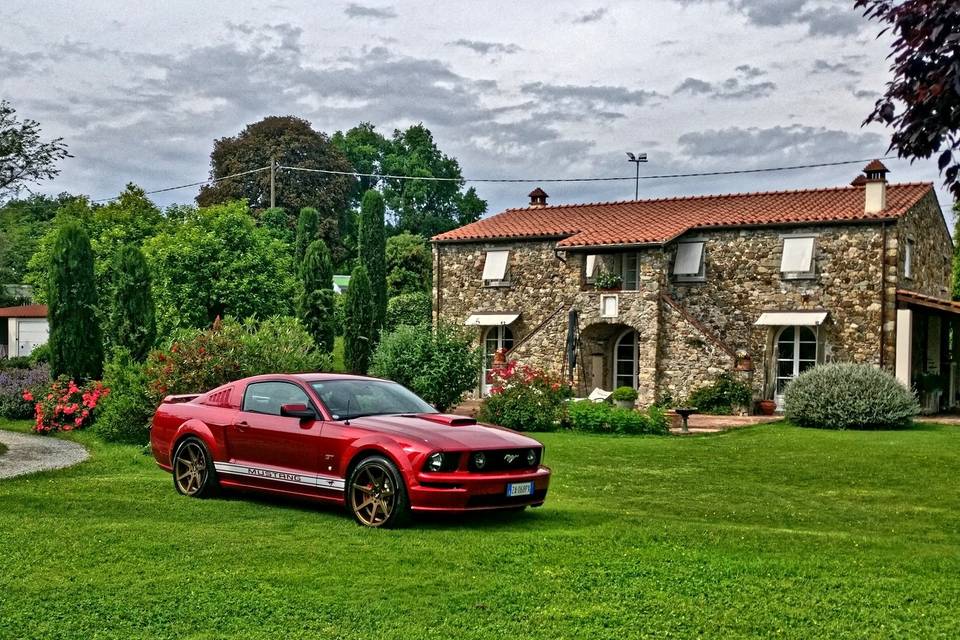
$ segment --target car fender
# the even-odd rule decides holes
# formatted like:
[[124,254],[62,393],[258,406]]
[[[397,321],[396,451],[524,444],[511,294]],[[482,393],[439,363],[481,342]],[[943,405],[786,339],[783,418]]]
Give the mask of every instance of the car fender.
[[410,453],[394,440],[381,434],[373,434],[354,441],[348,445],[344,451],[341,464],[340,475],[346,479],[352,462],[359,455],[370,452],[374,452],[384,455],[394,462],[405,477],[408,483],[416,476],[410,460]]
[[228,458],[223,446],[218,442],[209,426],[199,419],[189,419],[178,427],[171,442],[170,456],[172,457],[176,449],[177,443],[185,437],[189,436],[193,436],[197,437],[203,441],[212,455],[214,460],[227,460]]

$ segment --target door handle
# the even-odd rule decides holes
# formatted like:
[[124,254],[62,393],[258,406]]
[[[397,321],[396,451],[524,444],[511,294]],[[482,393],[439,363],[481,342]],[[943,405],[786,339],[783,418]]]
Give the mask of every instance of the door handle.
[[241,421],[236,423],[235,424],[235,428],[236,427],[238,431],[244,431],[248,429],[250,425],[245,421]]

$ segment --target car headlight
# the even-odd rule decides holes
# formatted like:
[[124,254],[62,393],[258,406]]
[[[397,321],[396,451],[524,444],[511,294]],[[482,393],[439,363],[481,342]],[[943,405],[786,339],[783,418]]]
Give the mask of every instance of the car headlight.
[[536,452],[532,449],[527,452],[526,459],[528,466],[533,466],[536,462]]
[[427,464],[427,469],[430,471],[439,471],[442,469],[444,460],[443,457],[443,453],[437,452],[432,454],[428,457]]
[[473,455],[473,463],[475,467],[479,470],[484,468],[486,464],[486,457],[484,453],[478,452]]

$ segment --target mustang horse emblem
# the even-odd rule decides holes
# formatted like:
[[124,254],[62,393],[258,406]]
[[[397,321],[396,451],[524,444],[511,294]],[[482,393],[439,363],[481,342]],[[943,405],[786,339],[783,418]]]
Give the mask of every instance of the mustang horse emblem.
[[519,454],[505,454],[504,456],[504,460],[505,460],[507,464],[512,464],[518,457],[519,459]]

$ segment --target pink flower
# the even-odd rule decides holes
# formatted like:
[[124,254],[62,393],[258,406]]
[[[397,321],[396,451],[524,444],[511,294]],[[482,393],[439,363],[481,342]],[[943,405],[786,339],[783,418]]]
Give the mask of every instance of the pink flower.
[[30,402],[34,400],[33,396],[29,390],[25,390],[27,391],[24,391],[22,396],[24,401]]

